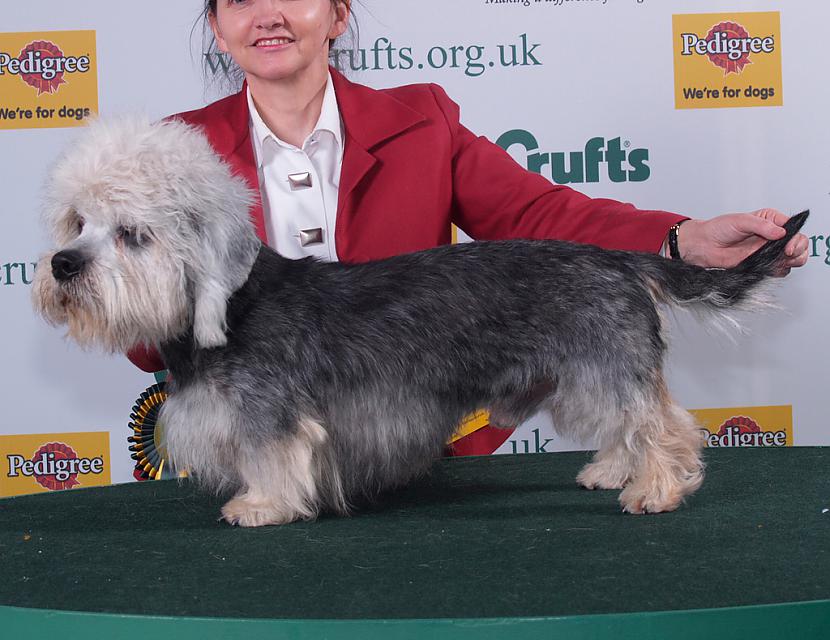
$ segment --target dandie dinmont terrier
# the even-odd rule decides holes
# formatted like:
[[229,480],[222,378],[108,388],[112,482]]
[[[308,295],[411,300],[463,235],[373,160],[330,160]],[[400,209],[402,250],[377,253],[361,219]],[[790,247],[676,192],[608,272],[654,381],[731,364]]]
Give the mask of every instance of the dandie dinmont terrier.
[[670,398],[662,371],[666,346],[659,304],[713,309],[750,307],[761,300],[757,286],[771,274],[787,241],[806,220],[807,211],[789,220],[786,238],[767,244],[733,270],[707,270],[650,254],[614,251],[556,241],[508,241],[459,244],[358,265],[285,259],[258,241],[249,218],[250,192],[217,156],[199,131],[176,120],[155,124],[135,118],[119,124],[96,122],[58,163],[47,187],[48,217],[58,249],[40,260],[33,291],[36,307],[51,323],[66,324],[75,341],[123,352],[140,343],[157,347],[172,376],[161,415],[168,454],[174,466],[210,487],[236,494],[222,509],[224,520],[247,527],[313,518],[322,510],[344,514],[364,499],[422,474],[437,458],[465,415],[487,409],[494,424],[516,425],[542,409],[550,413],[558,433],[598,443],[598,452],[576,479],[587,488],[622,489],[619,499],[624,511],[639,513],[673,510],[703,482],[702,433],[692,417]]

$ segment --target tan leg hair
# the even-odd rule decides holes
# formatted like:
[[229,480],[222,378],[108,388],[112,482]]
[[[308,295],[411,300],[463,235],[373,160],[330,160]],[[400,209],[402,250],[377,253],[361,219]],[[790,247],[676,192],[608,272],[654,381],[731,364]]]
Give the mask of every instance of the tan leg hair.
[[610,446],[601,449],[596,453],[592,462],[584,466],[576,478],[577,482],[586,489],[621,489],[629,483],[635,471],[636,456],[628,449],[623,441],[619,441]]
[[[299,421],[297,432],[280,441],[265,445],[256,451],[241,455],[242,465],[240,471],[245,487],[221,509],[223,519],[232,524],[248,527],[289,523],[298,520],[308,520],[317,517],[323,499],[321,482],[325,480],[331,492],[338,494],[339,484],[334,471],[322,467],[329,435],[319,422],[306,418]],[[345,504],[341,497],[333,501]]]
[[624,511],[631,513],[657,513],[676,509],[685,497],[698,489],[703,480],[704,466],[701,456],[703,437],[700,427],[689,413],[674,403],[661,380],[658,386],[658,404],[649,410],[629,417],[638,425],[633,435],[637,443],[637,460],[633,478],[620,495],[619,499]]

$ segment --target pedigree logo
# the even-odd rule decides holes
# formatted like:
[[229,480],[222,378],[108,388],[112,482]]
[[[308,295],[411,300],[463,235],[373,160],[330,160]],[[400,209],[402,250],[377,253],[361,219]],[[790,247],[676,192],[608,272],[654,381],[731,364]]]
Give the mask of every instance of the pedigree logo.
[[63,31],[59,32],[0,33],[0,129],[48,128],[78,126],[87,118],[98,111],[97,63],[95,31]]
[[686,14],[673,16],[673,29],[675,80],[675,108],[705,108],[779,106],[783,104],[783,96],[780,15],[777,11],[727,14]]
[[109,432],[0,436],[0,462],[4,466],[0,477],[0,496],[10,496],[110,484]]
[[703,428],[707,446],[712,448],[731,447],[781,447],[793,445],[792,405],[777,406],[743,407],[712,409],[690,410]]

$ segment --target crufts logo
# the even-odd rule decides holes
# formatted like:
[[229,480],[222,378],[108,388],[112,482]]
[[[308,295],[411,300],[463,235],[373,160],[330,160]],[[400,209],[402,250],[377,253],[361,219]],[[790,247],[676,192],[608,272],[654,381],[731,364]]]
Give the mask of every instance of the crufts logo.
[[789,404],[784,406],[750,407],[692,410],[691,412],[702,425],[706,444],[710,447],[774,447],[793,446],[792,408]]
[[90,69],[90,56],[66,56],[54,42],[43,40],[37,40],[25,45],[19,55],[15,57],[8,53],[0,51],[0,75],[9,74],[16,75],[25,83],[37,90],[38,95],[45,93],[54,94],[61,85],[67,83],[63,75],[74,73],[88,73]]
[[[642,182],[650,177],[650,168],[647,163],[649,156],[648,148],[631,148],[631,143],[618,137],[608,140],[602,137],[595,137],[588,140],[582,151],[540,153],[538,140],[528,131],[518,129],[505,132],[495,142],[504,149],[512,153],[517,160],[529,170],[550,177],[556,184],[583,183],[597,183],[605,176],[613,182]],[[513,146],[521,146],[525,150],[520,156],[516,156]]]

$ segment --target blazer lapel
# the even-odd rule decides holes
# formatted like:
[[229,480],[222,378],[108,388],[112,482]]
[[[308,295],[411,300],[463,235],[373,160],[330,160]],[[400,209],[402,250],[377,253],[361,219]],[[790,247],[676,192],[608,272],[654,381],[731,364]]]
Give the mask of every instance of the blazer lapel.
[[338,245],[342,227],[352,214],[351,205],[353,192],[378,162],[371,151],[393,137],[424,121],[424,116],[386,93],[349,81],[332,67],[330,70],[345,131],[344,155],[340,179],[337,220],[338,232]]

